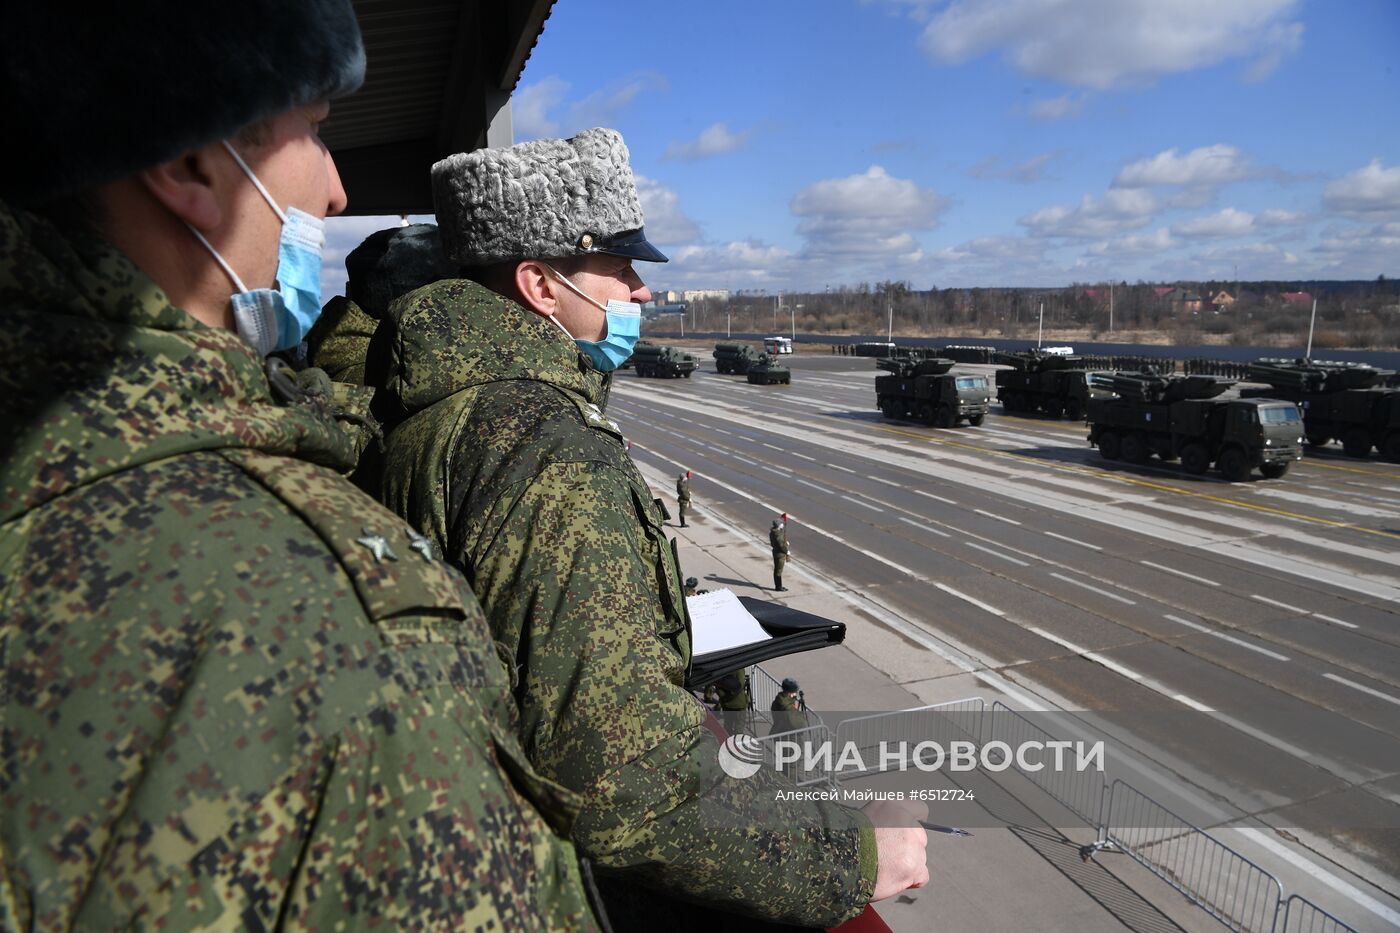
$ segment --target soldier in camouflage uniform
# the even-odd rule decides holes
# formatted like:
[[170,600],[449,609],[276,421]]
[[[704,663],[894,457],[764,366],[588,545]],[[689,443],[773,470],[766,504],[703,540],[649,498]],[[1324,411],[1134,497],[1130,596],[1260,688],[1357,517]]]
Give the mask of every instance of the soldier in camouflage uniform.
[[[346,412],[281,371],[270,386],[259,350],[293,345],[290,316],[261,331],[247,298],[315,311],[319,301],[251,292],[231,303],[233,268],[255,289],[304,283],[279,260],[279,223],[251,178],[299,225],[344,208],[345,196],[315,129],[328,97],[354,89],[364,72],[363,49],[349,0],[234,3],[86,9],[81,20],[33,4],[8,10],[0,42],[0,99],[24,150],[0,181],[0,688],[0,929],[595,929],[574,853],[561,837],[580,808],[579,796],[536,774],[520,744],[510,681],[466,581],[439,560],[430,543],[339,477],[356,452],[335,421]],[[177,63],[199,66],[193,84]]]
[[772,552],[773,564],[774,590],[779,591],[787,591],[782,582],[782,574],[790,552],[786,534],[786,523],[774,519],[770,532],[770,547]]
[[676,483],[676,491],[680,523],[680,527],[686,527],[686,513],[690,506],[691,500],[689,482],[690,470],[685,473],[678,475]]
[[619,426],[604,413],[612,368],[630,352],[638,303],[650,296],[630,262],[665,258],[646,242],[626,149],[614,131],[592,129],[571,140],[546,140],[451,157],[433,167],[434,193],[444,250],[477,279],[444,280],[417,290],[393,303],[375,341],[391,358],[370,361],[369,370],[387,373],[381,392],[389,428],[382,481],[385,501],[433,540],[470,577],[497,639],[517,667],[525,746],[535,767],[585,798],[573,839],[598,864],[687,899],[797,923],[832,926],[858,913],[875,892],[888,896],[925,877],[922,834],[873,826],[865,816],[838,806],[777,801],[765,780],[735,781],[718,770],[716,738],[702,726],[707,712],[684,685],[692,648],[677,563],[660,508],[626,452]]

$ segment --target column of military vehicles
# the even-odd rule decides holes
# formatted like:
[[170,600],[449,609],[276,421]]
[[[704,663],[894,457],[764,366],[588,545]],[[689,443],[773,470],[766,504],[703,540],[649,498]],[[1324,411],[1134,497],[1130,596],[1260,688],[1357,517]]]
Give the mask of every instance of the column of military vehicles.
[[751,385],[791,384],[791,370],[782,364],[775,353],[760,352],[748,344],[730,343],[721,343],[716,345],[713,355],[718,373],[745,375]]
[[955,361],[942,358],[925,359],[917,356],[878,359],[875,365],[891,374],[876,377],[877,406],[886,418],[916,420],[939,428],[950,428],[963,421],[974,426],[982,424],[989,407],[990,389],[986,376],[949,373]]
[[659,345],[640,340],[635,346],[629,364],[635,367],[637,375],[643,377],[672,378],[689,378],[698,365],[698,360],[695,356],[672,347]]
[[1260,359],[1249,365],[1249,380],[1269,387],[1242,390],[1241,395],[1248,397],[1266,396],[1296,403],[1301,410],[1307,444],[1320,446],[1334,439],[1340,442],[1348,456],[1367,457],[1374,446],[1387,461],[1400,462],[1400,388],[1385,388],[1384,383],[1393,373],[1366,365],[1302,360]]

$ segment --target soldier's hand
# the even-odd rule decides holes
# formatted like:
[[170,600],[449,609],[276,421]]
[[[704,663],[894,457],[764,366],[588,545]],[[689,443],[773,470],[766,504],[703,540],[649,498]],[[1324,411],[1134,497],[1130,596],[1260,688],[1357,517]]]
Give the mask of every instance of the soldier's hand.
[[878,868],[872,901],[878,901],[895,895],[907,889],[924,887],[929,881],[926,847],[929,834],[917,821],[927,818],[928,809],[926,804],[916,801],[876,801],[861,810],[874,823],[877,848]]

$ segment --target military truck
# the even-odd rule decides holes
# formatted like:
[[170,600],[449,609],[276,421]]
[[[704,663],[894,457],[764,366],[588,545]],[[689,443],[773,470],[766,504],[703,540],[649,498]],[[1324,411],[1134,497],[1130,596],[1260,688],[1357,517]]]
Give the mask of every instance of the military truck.
[[672,347],[659,345],[644,341],[640,341],[636,344],[630,360],[638,376],[645,377],[672,378],[684,377],[688,379],[699,364],[695,356]]
[[888,358],[876,360],[876,366],[891,373],[875,378],[877,405],[885,418],[915,420],[941,428],[949,428],[964,420],[974,426],[982,424],[989,406],[991,391],[986,376],[949,373],[955,362],[947,358],[913,359]]
[[789,369],[781,364],[776,355],[765,352],[759,356],[757,360],[749,366],[746,375],[747,381],[751,384],[769,385],[776,384],[791,384],[791,373]]
[[1301,410],[1307,444],[1321,446],[1334,439],[1340,441],[1346,454],[1355,457],[1367,457],[1374,446],[1387,461],[1400,462],[1400,388],[1386,388],[1385,383],[1394,373],[1367,365],[1299,359],[1291,360],[1266,358],[1250,363],[1248,380],[1270,386],[1242,390],[1241,395],[1249,397],[1269,396],[1297,403]]
[[1266,478],[1280,478],[1302,454],[1302,421],[1294,403],[1273,399],[1219,398],[1235,381],[1205,375],[1177,376],[1139,372],[1093,373],[1092,387],[1116,394],[1116,398],[1091,398],[1088,404],[1089,440],[1106,460],[1143,464],[1154,454],[1166,462],[1179,458],[1186,473],[1202,475],[1213,465],[1230,482],[1245,481],[1257,466]]
[[751,366],[758,360],[760,354],[755,348],[747,344],[727,343],[716,344],[713,356],[716,362],[716,368],[719,373],[726,374],[746,374]]
[[997,397],[1006,412],[1030,412],[1041,411],[1053,418],[1065,417],[1074,421],[1083,420],[1093,391],[1088,378],[1092,368],[1104,368],[1097,360],[1071,354],[1049,353],[1037,349],[1012,353],[1002,352],[993,356],[993,362],[1008,365],[1011,369],[998,370],[995,375]]

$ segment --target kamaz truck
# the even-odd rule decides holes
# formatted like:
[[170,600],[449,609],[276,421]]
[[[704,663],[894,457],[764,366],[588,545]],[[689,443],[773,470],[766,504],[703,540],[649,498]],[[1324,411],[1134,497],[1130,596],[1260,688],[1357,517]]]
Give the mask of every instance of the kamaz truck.
[[[1006,412],[1030,412],[1041,411],[1053,418],[1065,417],[1074,421],[1083,420],[1093,391],[1088,378],[1096,363],[1094,358],[1030,350],[1016,353],[997,353],[992,361],[1013,367],[997,371],[995,377],[998,399]],[[1104,368],[1101,362],[1097,362],[1097,368]]]
[[734,343],[721,343],[716,345],[713,355],[716,362],[716,368],[719,373],[745,375],[752,365],[757,362],[760,354],[751,345]]
[[1124,372],[1093,374],[1092,387],[1116,394],[1116,398],[1090,398],[1088,412],[1089,440],[1106,460],[1143,464],[1154,454],[1166,462],[1180,458],[1182,468],[1189,474],[1203,475],[1213,464],[1229,482],[1245,481],[1257,466],[1266,478],[1282,478],[1293,462],[1302,458],[1303,426],[1296,405],[1284,400],[1219,398],[1235,381],[1211,376],[1176,376]]
[[643,377],[674,378],[683,377],[688,379],[699,364],[695,356],[672,347],[654,344],[641,340],[635,346],[630,362],[635,368],[637,375]]
[[776,355],[765,352],[759,356],[757,360],[749,366],[746,375],[747,381],[751,384],[765,385],[782,384],[791,384],[791,371],[779,362]]
[[1400,462],[1400,388],[1385,388],[1385,383],[1393,373],[1366,365],[1306,360],[1261,359],[1249,364],[1249,380],[1269,387],[1242,390],[1241,395],[1249,397],[1267,396],[1295,402],[1301,410],[1307,444],[1321,446],[1334,439],[1340,441],[1346,454],[1355,457],[1367,457],[1374,446],[1387,461]]
[[876,361],[876,365],[892,374],[879,376],[875,380],[877,406],[886,418],[915,420],[941,428],[951,428],[962,420],[974,426],[982,424],[989,407],[991,391],[987,378],[981,375],[950,373],[954,361],[943,358],[921,359],[885,358]]

